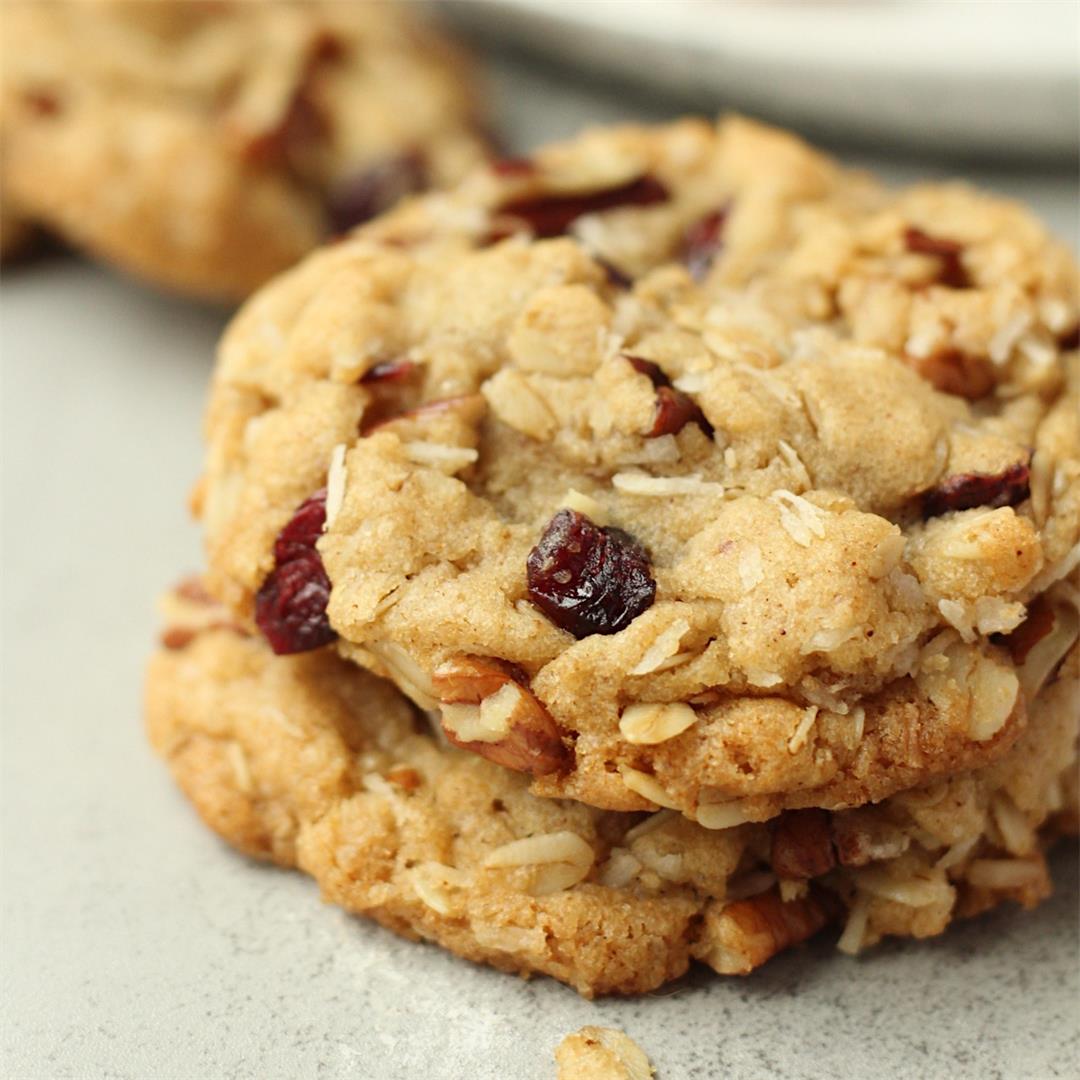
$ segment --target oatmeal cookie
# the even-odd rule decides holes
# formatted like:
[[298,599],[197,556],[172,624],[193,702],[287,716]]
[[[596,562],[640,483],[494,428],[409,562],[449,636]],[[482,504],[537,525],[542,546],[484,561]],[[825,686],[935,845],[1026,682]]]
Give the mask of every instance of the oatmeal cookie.
[[208,471],[195,500],[207,527],[211,590],[283,653],[335,643],[341,655],[393,680],[424,709],[438,709],[453,742],[534,777],[534,791],[617,810],[674,808],[708,826],[769,818],[785,807],[850,808],[999,758],[1022,731],[1031,694],[1018,641],[1052,624],[1080,555],[1080,362],[1068,332],[1078,318],[1076,265],[1021,208],[954,185],[892,193],[845,171],[788,136],[737,120],[605,131],[476,173],[457,190],[414,201],[307,261],[251,300],[224,337],[208,415]]
[[63,235],[72,244],[166,287],[214,298],[241,298],[325,239],[375,215],[405,193],[456,179],[486,152],[464,59],[433,32],[415,23],[403,4],[368,3],[172,0],[89,0],[49,3],[18,0],[4,5],[2,182],[6,197],[21,215]]
[[1007,898],[1031,907],[1050,891],[1043,849],[1069,808],[1077,726],[1077,650],[1033,702],[1030,722],[1014,747],[995,764],[904,793],[873,807],[844,812],[804,811],[782,813],[774,822],[708,830],[669,810],[650,814],[612,812],[530,794],[525,776],[445,744],[418,711],[390,685],[327,649],[276,657],[261,638],[249,635],[193,581],[166,598],[165,647],[152,660],[147,691],[149,737],[207,824],[243,852],[312,874],[326,898],[408,937],[431,940],[464,957],[515,973],[549,973],[585,994],[646,992],[681,974],[695,958],[726,974],[743,974],[834,921],[845,921],[840,946],[851,953],[888,935],[925,937],[941,932],[955,914],[975,913]]

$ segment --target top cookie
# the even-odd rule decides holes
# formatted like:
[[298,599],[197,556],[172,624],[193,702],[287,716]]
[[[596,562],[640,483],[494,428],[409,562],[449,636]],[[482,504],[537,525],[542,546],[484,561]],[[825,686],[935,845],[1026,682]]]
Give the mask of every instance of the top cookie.
[[165,286],[210,297],[241,298],[326,238],[383,211],[402,194],[455,180],[486,152],[463,59],[445,42],[413,21],[402,5],[377,3],[269,2],[208,3],[191,0],[101,0],[82,2],[5,4],[3,46],[3,187],[12,212],[55,230],[76,245]]
[[248,303],[225,337],[211,397],[207,478],[195,501],[207,524],[212,589],[284,652],[336,642],[343,655],[391,679],[441,720],[451,739],[504,765],[533,773],[535,791],[623,810],[670,806],[711,827],[767,818],[784,807],[857,805],[1000,756],[1023,729],[1026,702],[1075,637],[1073,574],[1080,551],[1080,371],[1074,354],[1078,279],[1073,261],[1022,209],[954,184],[890,193],[780,133],[732,119],[606,131],[477,173],[456,191],[412,202],[309,260]]

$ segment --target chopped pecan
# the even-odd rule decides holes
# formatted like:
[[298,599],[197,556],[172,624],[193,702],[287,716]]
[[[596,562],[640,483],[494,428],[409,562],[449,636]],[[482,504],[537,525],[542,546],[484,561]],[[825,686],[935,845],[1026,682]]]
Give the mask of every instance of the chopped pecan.
[[801,898],[785,903],[775,889],[709,910],[697,954],[721,974],[748,974],[777,954],[808,939],[824,927],[833,917],[832,905],[825,894],[813,891]]
[[909,227],[905,232],[904,238],[907,251],[938,257],[941,261],[937,282],[952,288],[967,288],[971,286],[971,281],[961,259],[963,245],[958,242],[943,238],[933,236],[915,227]]
[[988,358],[970,355],[958,349],[945,349],[923,358],[907,357],[908,364],[922,377],[932,384],[937,390],[973,401],[981,399],[993,391],[996,382],[994,366]]
[[820,809],[804,809],[785,812],[778,819],[772,833],[771,850],[771,865],[778,877],[790,879],[811,879],[825,874],[836,865],[836,853],[833,846],[828,812]]
[[442,706],[442,728],[453,744],[482,756],[501,766],[536,776],[565,771],[572,765],[572,753],[563,742],[559,726],[527,686],[524,673],[509,663],[494,658],[460,655],[442,664],[433,674],[432,683]]

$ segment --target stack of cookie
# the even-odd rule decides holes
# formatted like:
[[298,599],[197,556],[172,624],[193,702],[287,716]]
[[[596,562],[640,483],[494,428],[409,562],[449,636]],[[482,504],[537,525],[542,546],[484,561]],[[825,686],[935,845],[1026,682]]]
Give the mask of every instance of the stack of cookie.
[[148,692],[150,737],[207,823],[244,852],[313,874],[328,900],[506,971],[550,973],[586,994],[650,991],[700,959],[722,973],[744,973],[830,924],[852,954],[888,935],[924,937],[1008,899],[1030,908],[1050,892],[1044,849],[1075,825],[1080,603],[1080,375],[1077,265],[1024,209],[959,185],[925,185],[894,194],[777,131],[731,119],[603,130],[474,172],[454,191],[415,198],[303,261],[250,300],[225,334],[210,395],[206,472],[193,501],[207,533],[208,573],[167,597],[165,647],[152,662]]

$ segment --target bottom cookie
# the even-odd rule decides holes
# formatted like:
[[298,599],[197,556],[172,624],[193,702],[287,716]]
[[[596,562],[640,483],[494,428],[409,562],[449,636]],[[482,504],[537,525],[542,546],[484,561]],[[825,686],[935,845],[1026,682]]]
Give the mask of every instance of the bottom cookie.
[[318,881],[325,898],[410,938],[429,939],[464,957],[517,973],[541,972],[559,978],[585,995],[646,992],[681,974],[695,958],[726,974],[743,974],[830,924],[842,925],[839,947],[852,953],[888,935],[926,937],[942,932],[953,917],[977,913],[1008,899],[1031,908],[1051,892],[1043,851],[1055,834],[1076,822],[1077,649],[1036,700],[1028,728],[1008,755],[988,766],[851,811],[789,811],[770,822],[710,831],[673,813],[618,813],[532,796],[523,777],[437,741],[423,716],[392,687],[325,650],[277,658],[261,640],[246,636],[191,582],[170,597],[165,646],[151,661],[147,691],[149,737],[209,827],[251,856],[307,871]]

